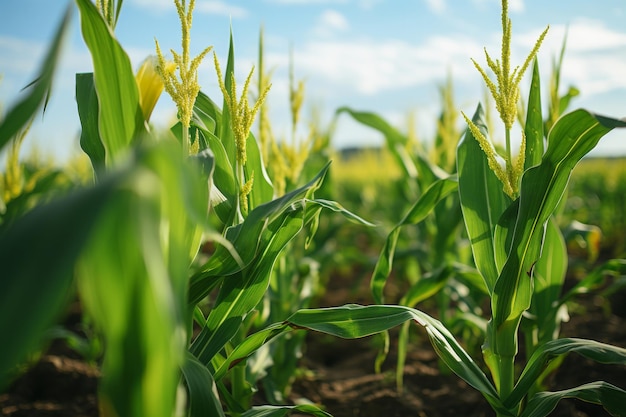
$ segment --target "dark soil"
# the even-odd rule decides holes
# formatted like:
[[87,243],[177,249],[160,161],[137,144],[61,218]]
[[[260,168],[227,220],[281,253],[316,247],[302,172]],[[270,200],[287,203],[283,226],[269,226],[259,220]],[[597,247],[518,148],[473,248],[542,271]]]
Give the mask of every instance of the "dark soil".
[[[415,325],[412,331],[415,336],[404,369],[404,388],[401,394],[396,388],[394,368],[395,364],[394,334],[389,355],[380,374],[374,373],[374,363],[379,339],[375,337],[353,340],[341,340],[317,333],[308,334],[306,353],[301,363],[309,372],[295,383],[291,396],[293,401],[304,398],[322,405],[335,417],[456,416],[491,416],[495,415],[481,395],[458,378],[440,370],[437,358],[421,330]],[[48,416],[89,417],[98,415],[96,391],[99,371],[85,363],[73,352],[57,341],[48,350],[32,368],[12,384],[8,391],[0,395],[0,415],[15,417]],[[626,328],[624,324],[626,293],[622,292],[608,300],[597,295],[584,295],[577,299],[578,303],[570,310],[571,320],[563,325],[561,335],[593,339],[626,347]],[[596,364],[577,355],[568,355],[556,374],[550,377],[551,389],[565,389],[591,381],[604,380],[622,388],[626,388],[626,367]],[[601,407],[575,400],[561,401],[553,416],[603,416],[608,415]],[[350,292],[338,283],[331,284],[328,293],[333,295],[322,301],[324,305],[342,304],[346,301],[366,303],[368,298],[360,292]]]

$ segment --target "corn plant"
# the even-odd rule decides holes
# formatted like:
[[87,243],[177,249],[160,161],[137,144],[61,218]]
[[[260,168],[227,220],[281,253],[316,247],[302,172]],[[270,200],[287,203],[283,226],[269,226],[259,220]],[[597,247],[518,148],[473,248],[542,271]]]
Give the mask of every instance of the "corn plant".
[[[93,60],[93,73],[77,74],[77,105],[82,127],[81,146],[90,159],[97,177],[96,183],[20,215],[0,234],[1,257],[7,278],[2,280],[2,330],[14,335],[10,343],[3,344],[0,366],[0,385],[5,386],[15,374],[15,366],[41,345],[45,334],[71,293],[70,289],[76,281],[81,302],[106,342],[98,397],[102,415],[224,415],[222,402],[232,414],[268,415],[268,408],[250,409],[246,399],[253,388],[242,378],[245,362],[219,373],[225,358],[245,337],[245,325],[265,293],[276,258],[293,237],[315,221],[323,207],[344,214],[357,222],[361,220],[333,202],[312,197],[328,170],[326,165],[311,181],[280,196],[274,196],[256,141],[249,131],[257,106],[248,107],[246,82],[241,100],[236,97],[232,37],[225,80],[215,62],[225,101],[221,109],[199,89],[196,70],[207,50],[193,60],[188,55],[193,3],[175,1],[183,30],[183,50],[170,66],[157,45],[158,60],[148,60],[135,76],[126,53],[113,34],[121,3],[77,1],[82,33]],[[24,99],[14,106],[0,125],[0,146],[6,145],[46,101],[70,13],[69,7],[38,78]],[[148,123],[156,98],[164,88],[178,104],[180,120],[169,137],[158,140]],[[327,415],[317,407],[302,405],[271,408],[272,415],[284,415],[292,410]],[[217,249],[203,258],[199,253],[202,241],[213,240]],[[210,217],[215,215],[224,226],[223,233],[216,230]],[[198,334],[192,332],[194,323],[200,328]],[[180,78],[174,77],[173,70],[179,69]],[[25,299],[33,306],[22,308]],[[9,319],[20,313],[20,321]]]
[[[503,36],[501,60],[494,60],[486,53],[488,65],[496,74],[497,83],[493,82],[482,67],[475,62],[495,100],[498,111],[505,126],[506,144],[503,157],[498,154],[489,140],[483,111],[480,105],[471,120],[466,117],[469,127],[457,151],[458,191],[465,225],[476,265],[491,300],[491,313],[482,347],[484,360],[491,375],[491,381],[440,323],[408,309],[401,310],[426,327],[434,347],[445,363],[470,385],[479,390],[499,415],[543,416],[552,411],[560,399],[571,397],[601,404],[612,414],[621,415],[626,391],[601,381],[558,392],[539,391],[536,382],[552,359],[573,351],[600,362],[625,364],[626,349],[587,340],[573,339],[555,339],[553,332],[546,332],[543,337],[533,339],[532,353],[520,374],[516,373],[515,362],[518,351],[518,335],[523,314],[553,316],[553,292],[562,278],[564,253],[561,235],[552,218],[564,194],[571,172],[581,158],[591,150],[603,136],[615,128],[626,127],[625,121],[596,115],[584,110],[577,110],[561,117],[547,134],[547,147],[544,152],[543,124],[539,94],[539,78],[536,63],[519,156],[514,160],[511,145],[511,130],[518,114],[519,82],[532,61],[546,32],[540,38],[523,65],[511,70],[510,61],[511,22],[508,17],[508,2],[503,1],[502,24]],[[443,178],[433,184],[414,206],[406,219],[418,219],[430,210],[441,197],[457,187],[454,178]],[[376,307],[347,307],[357,316]],[[544,330],[551,325],[538,324],[536,329]],[[380,255],[387,265],[389,252]],[[398,312],[398,307],[384,306],[391,311]],[[500,165],[499,159],[504,159],[504,167]]]
[[[384,135],[387,148],[391,151],[404,174],[402,188],[405,192],[404,199],[414,202],[409,206],[400,208],[406,213],[395,225],[385,241],[373,273],[370,285],[374,301],[379,304],[384,303],[384,290],[394,262],[405,260],[397,270],[406,270],[408,289],[398,302],[402,305],[413,307],[429,298],[435,298],[441,320],[451,329],[464,333],[466,345],[477,348],[486,323],[480,316],[480,306],[487,292],[475,268],[465,265],[470,261],[462,235],[462,217],[457,190],[455,153],[460,134],[455,115],[452,83],[450,79],[441,89],[443,107],[437,122],[437,133],[430,150],[411,139],[410,135],[401,133],[376,114],[343,108],[338,112],[347,113],[361,123],[377,130]],[[398,346],[398,359],[396,372],[398,388],[402,389],[402,377],[408,344],[408,322],[401,329]],[[379,370],[389,342],[385,339],[385,349],[378,358],[376,366]],[[399,246],[408,242],[416,242],[407,248]],[[400,239],[402,230],[406,234]],[[412,269],[410,260],[416,265]],[[413,232],[407,237],[407,231]]]

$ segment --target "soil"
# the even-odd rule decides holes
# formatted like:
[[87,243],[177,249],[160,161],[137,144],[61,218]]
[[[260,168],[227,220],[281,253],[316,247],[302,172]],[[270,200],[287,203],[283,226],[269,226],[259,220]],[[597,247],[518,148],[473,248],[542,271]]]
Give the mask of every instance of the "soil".
[[[307,335],[307,347],[301,365],[309,371],[294,383],[290,399],[296,401],[304,398],[324,406],[335,417],[466,416],[491,416],[495,415],[481,395],[454,375],[441,371],[437,358],[422,332],[413,329],[414,336],[404,370],[404,390],[400,393],[396,387],[394,370],[395,360],[394,334],[389,355],[380,374],[373,371],[378,339],[374,337],[352,340],[343,340],[317,333]],[[15,417],[53,416],[90,417],[98,415],[96,390],[99,374],[98,370],[82,361],[78,355],[60,342],[54,342],[37,363],[11,385],[7,391],[0,395],[0,415]],[[574,310],[570,310],[571,320],[563,325],[560,335],[593,339],[626,347],[626,329],[624,325],[626,293],[621,291],[609,300],[593,293],[579,297]],[[551,390],[563,389],[598,380],[603,380],[626,389],[626,367],[596,364],[577,355],[569,355],[555,374],[550,377]],[[368,303],[367,295],[335,281],[329,285],[327,294],[332,294],[321,301],[321,305],[337,305],[347,302]],[[552,416],[608,416],[601,407],[576,400],[562,400]],[[70,329],[77,320],[73,317],[65,321]]]

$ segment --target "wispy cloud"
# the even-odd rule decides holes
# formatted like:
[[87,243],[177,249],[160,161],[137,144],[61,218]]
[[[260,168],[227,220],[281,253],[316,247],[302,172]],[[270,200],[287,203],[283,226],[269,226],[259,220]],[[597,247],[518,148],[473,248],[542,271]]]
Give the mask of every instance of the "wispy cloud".
[[344,32],[348,30],[350,26],[348,21],[343,14],[335,10],[327,9],[319,17],[314,32],[316,35],[325,36],[333,35],[339,32]]
[[[468,56],[478,56],[482,51],[481,44],[472,40],[451,35],[446,37],[431,37],[419,44],[414,44],[401,40],[375,40],[371,39],[331,40],[320,39],[312,41],[295,51],[296,65],[306,71],[305,76],[331,96],[347,91],[362,95],[371,96],[382,92],[393,91],[423,84],[443,81],[449,69],[456,67],[472,70]],[[276,65],[283,66],[287,64],[285,56],[274,55],[273,60]],[[465,77],[459,73],[459,78]]]
[[244,18],[248,16],[248,10],[242,7],[231,5],[225,2],[216,0],[210,1],[203,1],[196,4],[196,10],[201,13],[201,12],[212,14],[229,16],[233,18]]
[[[581,91],[584,97],[599,94],[626,87],[626,33],[610,29],[603,22],[586,19],[579,19],[568,26],[562,25],[551,26],[549,33],[541,49],[539,58],[544,70],[548,70],[549,63],[559,52],[566,34],[567,34],[567,43],[565,52],[562,78],[564,83],[576,85]],[[530,48],[539,33],[539,29],[517,37],[520,46]]]
[[[244,18],[249,15],[248,10],[242,7],[229,4],[221,0],[202,0],[196,1],[195,10],[199,13],[203,13],[229,16],[233,18]],[[138,6],[160,11],[173,10],[175,6],[171,0],[133,0],[133,3]]]
[[425,0],[426,4],[430,11],[436,14],[443,14],[447,8],[445,0]]
[[9,36],[0,36],[0,61],[2,64],[0,67],[0,72],[6,73],[8,72],[23,73],[33,73],[38,63],[36,57],[40,56],[44,51],[44,44],[41,42],[36,42]]
[[511,12],[518,13],[522,13],[525,9],[525,7],[524,0],[511,0],[509,4],[509,8]]
[[342,3],[347,3],[349,0],[266,0],[266,2],[270,3],[288,5],[311,5],[328,4],[332,4],[334,5]]
[[[501,8],[501,0],[472,0],[472,3],[476,6],[481,8],[490,7],[494,7]],[[509,0],[509,11],[513,13],[522,13],[525,9],[525,5],[524,0]]]

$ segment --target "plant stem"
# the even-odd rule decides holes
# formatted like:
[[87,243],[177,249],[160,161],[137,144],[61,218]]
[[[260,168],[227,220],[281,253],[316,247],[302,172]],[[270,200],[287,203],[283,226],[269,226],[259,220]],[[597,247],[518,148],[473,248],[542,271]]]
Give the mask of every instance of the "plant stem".
[[189,126],[185,126],[183,123],[182,130],[182,145],[183,157],[186,158],[189,156]]
[[509,175],[512,171],[512,165],[511,146],[510,129],[505,129],[506,141],[506,170]]
[[246,368],[242,365],[237,365],[232,370],[232,393],[233,397],[238,400],[243,409],[248,409],[250,405],[247,401],[248,397],[245,387],[246,380],[245,375]]
[[504,399],[508,397],[512,391],[514,387],[515,376],[514,365],[514,356],[501,356],[500,359],[501,372],[500,377],[500,398]]

